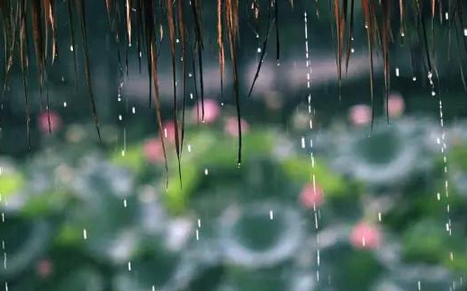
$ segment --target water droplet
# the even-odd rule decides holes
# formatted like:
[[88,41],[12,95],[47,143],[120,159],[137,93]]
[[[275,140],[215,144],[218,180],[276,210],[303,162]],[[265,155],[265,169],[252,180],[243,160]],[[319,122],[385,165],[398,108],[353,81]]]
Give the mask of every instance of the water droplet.
[[83,230],[83,239],[86,240],[87,240],[87,231],[85,227]]

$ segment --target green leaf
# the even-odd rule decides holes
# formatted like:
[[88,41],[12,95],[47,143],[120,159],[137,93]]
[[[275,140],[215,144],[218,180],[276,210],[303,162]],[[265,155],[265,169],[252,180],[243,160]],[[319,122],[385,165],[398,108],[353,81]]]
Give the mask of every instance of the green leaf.
[[48,215],[57,210],[64,208],[68,197],[66,192],[62,191],[54,191],[56,192],[42,193],[41,195],[33,196],[29,196],[27,203],[23,209],[22,208],[22,213],[27,216],[31,217],[38,216],[43,216]]
[[124,156],[121,151],[117,151],[112,154],[110,158],[111,162],[112,162],[116,165],[131,169],[132,170],[137,173],[141,172],[145,165],[145,160],[143,154],[142,145],[140,144],[130,145],[126,150]]
[[[193,191],[195,191],[199,183],[202,172],[194,163],[182,163],[182,186],[179,181],[178,171],[175,168],[170,171],[168,188],[162,193],[163,202],[167,209],[173,214],[180,214],[186,211],[188,206],[188,201]],[[165,186],[165,177],[161,182],[163,188]]]
[[346,194],[346,190],[348,186],[344,179],[337,174],[331,171],[326,165],[324,160],[317,160],[315,157],[315,166],[313,167],[311,161],[305,158],[293,157],[281,161],[280,164],[285,174],[291,179],[302,184],[312,182],[312,176],[314,173],[316,182],[326,193],[327,195],[334,196],[340,196]]
[[24,186],[25,182],[25,180],[22,174],[17,172],[12,172],[8,173],[3,173],[0,177],[0,194],[5,197],[7,197],[17,192]]

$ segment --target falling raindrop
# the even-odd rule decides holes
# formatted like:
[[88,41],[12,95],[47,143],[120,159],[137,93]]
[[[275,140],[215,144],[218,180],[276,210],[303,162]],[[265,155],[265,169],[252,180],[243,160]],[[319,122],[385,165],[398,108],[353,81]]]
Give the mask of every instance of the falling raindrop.
[[[443,101],[439,95],[438,97],[439,111],[439,124],[441,131],[441,136],[437,137],[436,142],[439,146],[439,150],[443,157],[444,177],[444,192],[446,199],[446,206],[447,222],[445,223],[446,227],[446,231],[450,237],[452,235],[451,220],[449,211],[450,207],[449,194],[448,171],[447,150],[447,143],[445,139],[446,133],[444,126]],[[429,71],[428,76],[429,83],[432,89],[431,94],[434,98],[437,95],[435,89],[433,78],[433,73]],[[440,194],[438,191],[437,196],[439,202],[440,200]],[[450,252],[450,259],[453,260],[452,252]]]
[[85,227],[83,230],[83,239],[86,240],[87,240],[88,236],[87,235],[87,231]]
[[269,216],[270,220],[273,220],[274,218],[274,214],[273,210],[270,210],[269,212]]
[[[312,109],[311,78],[312,74],[311,62],[310,58],[309,47],[308,20],[306,10],[304,13],[304,25],[305,47],[305,56],[306,78],[306,86],[308,93],[307,100],[308,104],[307,108],[308,110],[310,130],[311,132],[313,129],[313,118],[314,112]],[[310,138],[310,150],[311,174],[313,190],[314,195],[316,195],[316,187],[315,164],[313,142],[313,138]],[[313,206],[315,228],[318,233],[318,229],[319,231],[318,214],[315,202]],[[316,237],[316,241],[317,253],[319,253],[320,246],[319,241],[319,234],[317,233]],[[319,267],[321,266],[317,262],[316,279],[319,282],[320,274]],[[302,136],[302,148],[305,148],[305,140]]]
[[123,143],[122,156],[124,156],[126,151],[127,146],[126,143],[127,138],[126,135],[127,137],[126,133],[126,129],[124,126],[123,131]]

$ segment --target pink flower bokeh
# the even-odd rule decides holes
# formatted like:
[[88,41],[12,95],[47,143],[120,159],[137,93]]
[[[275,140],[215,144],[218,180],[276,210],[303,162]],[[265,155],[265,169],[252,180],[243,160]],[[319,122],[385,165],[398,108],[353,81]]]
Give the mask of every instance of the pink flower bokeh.
[[[60,116],[57,112],[50,110],[49,113],[47,110],[40,112],[38,116],[38,125],[39,129],[43,134],[54,133],[61,129],[62,125],[62,120]],[[50,125],[49,122],[49,117],[50,119]]]
[[175,123],[171,120],[169,121],[165,121],[167,122],[163,123],[162,134],[165,140],[167,140],[170,142],[175,142],[175,132],[176,134],[175,127]]
[[368,105],[358,104],[360,105],[355,105],[349,108],[349,112],[348,117],[350,122],[354,125],[362,126],[363,125],[369,124],[371,122],[372,114],[371,109]]
[[209,124],[215,122],[218,118],[219,117],[221,112],[219,104],[214,100],[210,99],[205,99],[204,102],[204,120],[202,120],[202,115],[203,105],[200,101],[193,107],[193,111],[192,113],[194,121],[204,121],[203,123]]
[[374,249],[378,248],[381,242],[382,236],[380,229],[376,226],[366,222],[360,222],[354,226],[351,232],[350,237],[350,242],[355,248],[362,249]]
[[388,112],[389,116],[394,117],[396,117],[402,115],[405,109],[405,103],[403,98],[401,94],[399,93],[391,93],[388,98],[388,105],[387,103],[388,108]]
[[[226,121],[224,127],[225,132],[229,135],[234,137],[238,136],[238,122],[237,117],[228,117]],[[240,126],[243,134],[249,131],[249,126],[248,122],[243,119],[240,120]]]
[[146,160],[150,163],[159,163],[164,161],[164,157],[162,144],[158,136],[154,138],[149,139],[144,143],[143,148],[143,154]]
[[43,278],[43,279],[47,278],[52,274],[53,270],[53,266],[49,259],[43,259],[39,261],[36,266],[36,271],[39,277]]
[[299,198],[300,203],[303,207],[308,209],[321,206],[324,202],[324,193],[322,189],[317,185],[316,184],[313,188],[313,184],[306,184],[302,189],[300,193]]

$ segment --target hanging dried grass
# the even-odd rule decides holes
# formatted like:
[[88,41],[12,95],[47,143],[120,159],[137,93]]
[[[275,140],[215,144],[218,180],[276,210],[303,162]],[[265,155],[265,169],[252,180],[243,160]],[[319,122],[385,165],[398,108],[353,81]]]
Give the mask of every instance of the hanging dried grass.
[[[162,117],[159,91],[157,62],[164,39],[164,26],[168,29],[168,44],[171,56],[173,85],[173,121],[175,125],[175,147],[179,166],[185,134],[184,127],[185,121],[187,60],[192,63],[195,85],[195,95],[200,97],[201,119],[204,119],[204,96],[203,63],[204,40],[202,15],[203,11],[200,0],[164,0],[156,1],[134,0],[103,0],[103,6],[106,12],[111,33],[114,37],[120,64],[119,27],[125,27],[126,69],[128,74],[128,48],[136,38],[139,68],[144,54],[147,58],[147,69],[149,76],[149,100],[154,99],[159,130],[162,130]],[[374,53],[381,53],[384,65],[384,95],[386,100],[390,89],[391,47],[395,22],[402,42],[408,33],[408,25],[416,27],[409,40],[411,55],[413,56],[413,42],[418,40],[423,48],[426,70],[436,76],[436,69],[432,49],[434,50],[434,32],[429,39],[426,17],[431,19],[433,33],[437,12],[441,24],[448,19],[444,14],[448,16],[449,53],[451,49],[451,28],[455,28],[456,45],[459,69],[462,83],[467,93],[467,85],[464,74],[463,59],[467,54],[467,39],[461,34],[465,26],[462,0],[441,1],[401,0],[395,2],[388,0],[361,0],[366,33],[370,71],[369,82],[371,101],[374,105]],[[21,69],[24,91],[28,145],[30,141],[30,103],[28,89],[29,62],[32,57],[28,49],[30,40],[33,46],[41,97],[47,82],[47,64],[50,57],[53,65],[59,56],[57,37],[57,18],[54,0],[0,0],[0,14],[4,44],[4,86],[2,99],[6,95],[9,76],[14,63],[18,63]],[[237,163],[241,164],[242,141],[241,114],[238,63],[239,15],[239,0],[215,0],[218,55],[221,89],[223,95],[226,63],[224,41],[228,44],[230,59],[238,126],[238,152]],[[329,1],[336,34],[336,59],[339,93],[342,85],[342,69],[344,60],[346,73],[349,67],[356,17],[356,0],[335,0]],[[85,0],[66,0],[67,4],[69,32],[76,88],[78,83],[78,62],[74,23],[78,23],[82,41],[83,65],[93,120],[100,138],[99,118],[92,88],[91,66],[87,41]],[[279,62],[281,53],[280,38],[281,24],[279,20],[280,0],[266,0],[268,13],[260,13],[260,0],[251,0],[251,9],[247,9],[259,26],[261,16],[267,25],[258,66],[248,95],[251,95],[265,57],[271,28],[274,21],[276,44],[276,61]],[[183,78],[181,122],[178,117],[178,104],[176,80],[179,55],[181,59],[181,73]],[[162,133],[161,138],[168,172],[166,149]],[[296,8],[298,4],[290,0],[289,9]],[[186,9],[191,10],[191,16],[184,15]],[[180,40],[180,50],[176,45],[176,40]],[[313,1],[319,15],[317,1]]]

